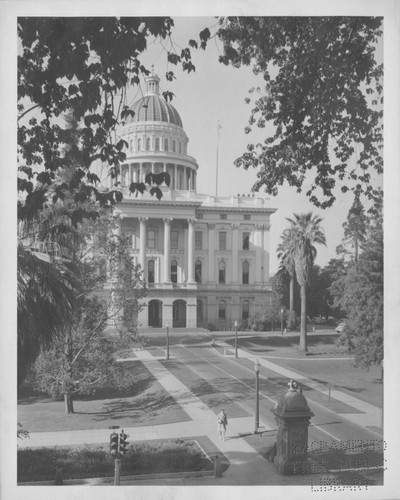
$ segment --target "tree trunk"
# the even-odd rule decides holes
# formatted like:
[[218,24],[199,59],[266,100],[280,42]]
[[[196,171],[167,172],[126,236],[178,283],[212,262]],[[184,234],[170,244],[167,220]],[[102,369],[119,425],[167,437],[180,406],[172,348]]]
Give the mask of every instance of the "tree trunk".
[[289,307],[290,311],[293,311],[294,309],[294,277],[292,276],[290,276],[290,282],[289,301]]
[[64,394],[64,398],[65,414],[73,414],[74,412],[73,399],[72,394],[67,391]]
[[295,322],[294,301],[294,276],[290,276],[289,300],[289,310],[287,324],[287,328],[290,330],[294,329],[296,321]]
[[301,320],[300,339],[300,343],[299,347],[301,351],[307,352],[307,321],[306,298],[306,285],[302,283],[301,288]]

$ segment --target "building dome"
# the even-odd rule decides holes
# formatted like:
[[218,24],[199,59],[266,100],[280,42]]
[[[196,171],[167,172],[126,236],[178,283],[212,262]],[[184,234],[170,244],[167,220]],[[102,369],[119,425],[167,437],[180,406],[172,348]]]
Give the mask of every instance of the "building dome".
[[134,103],[130,109],[134,112],[134,116],[127,116],[126,123],[150,122],[163,122],[175,125],[182,128],[182,121],[179,114],[176,109],[161,96],[159,94],[159,77],[153,73],[152,75],[146,78],[147,95],[141,98]]

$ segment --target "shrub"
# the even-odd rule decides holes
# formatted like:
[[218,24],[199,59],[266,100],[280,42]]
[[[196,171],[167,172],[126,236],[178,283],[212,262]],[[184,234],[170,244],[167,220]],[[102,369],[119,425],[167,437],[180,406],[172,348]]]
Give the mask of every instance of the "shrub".
[[[54,480],[57,469],[62,469],[62,474],[64,479],[112,476],[114,468],[114,459],[109,455],[109,444],[103,444],[80,447],[64,447],[29,449],[18,449],[18,482]],[[132,443],[128,448],[127,453],[122,460],[121,469],[121,474],[126,475],[191,471],[210,470],[213,466],[210,460],[204,454],[196,442],[192,440],[176,439],[172,440],[161,440]]]

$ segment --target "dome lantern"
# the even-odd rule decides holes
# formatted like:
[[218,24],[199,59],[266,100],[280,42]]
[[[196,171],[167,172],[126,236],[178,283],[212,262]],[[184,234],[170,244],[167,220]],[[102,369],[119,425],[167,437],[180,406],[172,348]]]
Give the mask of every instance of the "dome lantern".
[[146,90],[147,96],[154,95],[159,95],[159,86],[160,78],[155,74],[154,69],[154,64],[152,67],[152,72],[150,76],[146,77]]

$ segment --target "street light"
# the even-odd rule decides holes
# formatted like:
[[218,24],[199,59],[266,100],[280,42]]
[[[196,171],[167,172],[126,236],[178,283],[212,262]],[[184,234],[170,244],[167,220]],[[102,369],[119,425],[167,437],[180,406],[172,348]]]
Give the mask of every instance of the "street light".
[[169,323],[167,320],[166,325],[166,340],[167,344],[166,345],[167,349],[166,354],[166,359],[169,360]]
[[284,310],[282,307],[281,312],[281,335],[283,335],[283,318]]
[[238,355],[238,322],[236,321],[234,322],[235,330],[235,356],[237,359]]
[[255,423],[254,434],[258,433],[259,423],[259,378],[260,364],[258,358],[257,358],[254,364],[254,368],[256,376],[256,404]]

